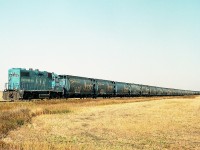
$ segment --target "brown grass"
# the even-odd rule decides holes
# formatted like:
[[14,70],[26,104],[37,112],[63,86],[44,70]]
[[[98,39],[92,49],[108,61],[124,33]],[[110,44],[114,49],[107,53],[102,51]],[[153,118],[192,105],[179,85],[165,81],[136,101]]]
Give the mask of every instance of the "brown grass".
[[[102,99],[97,99],[69,100],[24,102],[12,103],[0,103],[0,115],[3,116],[8,116],[5,118],[14,118],[14,123],[18,119],[24,118],[24,121],[17,121],[19,122],[13,125],[18,129],[11,132],[8,132],[16,128],[11,128],[6,132],[7,136],[0,142],[0,146],[3,149],[42,149],[46,150],[53,149],[132,149],[198,149],[200,146],[200,97],[169,97],[161,98],[157,97],[155,98],[146,98]],[[12,114],[17,111],[17,117]],[[0,131],[4,130],[0,126]],[[27,118],[25,114],[29,114]],[[0,117],[0,121],[4,120]],[[22,127],[17,128],[22,125]]]
[[0,101],[4,100],[3,99],[2,97],[3,95],[2,91],[0,91]]

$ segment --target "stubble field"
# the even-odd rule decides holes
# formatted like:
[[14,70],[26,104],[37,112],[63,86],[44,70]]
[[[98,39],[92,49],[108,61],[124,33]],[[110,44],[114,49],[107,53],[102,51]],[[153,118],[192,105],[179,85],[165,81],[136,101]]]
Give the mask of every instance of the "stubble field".
[[[30,149],[34,150],[39,149],[43,150],[52,149],[89,149],[87,150],[96,149],[120,149],[198,149],[200,145],[200,97],[158,97],[154,98],[144,98],[102,99],[92,100],[94,99],[76,100],[72,99],[68,100],[59,100],[28,102],[6,103],[0,103],[0,131],[2,135],[0,143],[2,149]],[[6,130],[4,129],[6,124],[10,125],[8,122],[4,124],[2,123],[1,119],[6,122],[5,119],[6,113],[11,115],[7,115],[7,118],[17,118],[17,120],[11,119],[15,126]]]

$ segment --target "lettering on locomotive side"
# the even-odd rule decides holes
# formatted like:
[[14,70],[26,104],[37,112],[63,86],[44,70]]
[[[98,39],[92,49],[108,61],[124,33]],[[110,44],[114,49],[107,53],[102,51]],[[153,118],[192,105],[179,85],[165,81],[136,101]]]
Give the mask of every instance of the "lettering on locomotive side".
[[14,72],[12,73],[11,74],[10,72],[9,77],[19,77],[19,74],[17,74]]
[[[23,82],[27,82],[34,83],[34,79],[21,78],[22,83]],[[36,80],[36,82],[37,82],[37,81]]]

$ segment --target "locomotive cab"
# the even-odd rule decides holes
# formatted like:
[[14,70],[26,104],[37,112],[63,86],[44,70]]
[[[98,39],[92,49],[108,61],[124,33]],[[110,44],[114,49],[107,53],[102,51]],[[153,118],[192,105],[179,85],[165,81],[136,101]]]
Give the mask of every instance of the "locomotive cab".
[[23,91],[20,90],[20,83],[21,69],[19,68],[11,68],[13,69],[9,69],[8,74],[8,83],[5,84],[5,89],[3,93],[3,99],[5,100],[9,100],[13,101],[15,99],[20,99],[23,95]]

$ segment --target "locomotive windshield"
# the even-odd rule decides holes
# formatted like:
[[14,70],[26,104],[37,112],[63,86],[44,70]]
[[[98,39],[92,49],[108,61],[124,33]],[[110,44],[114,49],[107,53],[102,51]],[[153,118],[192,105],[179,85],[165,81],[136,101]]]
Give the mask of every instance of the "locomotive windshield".
[[29,72],[21,72],[21,77],[29,77],[30,76]]

